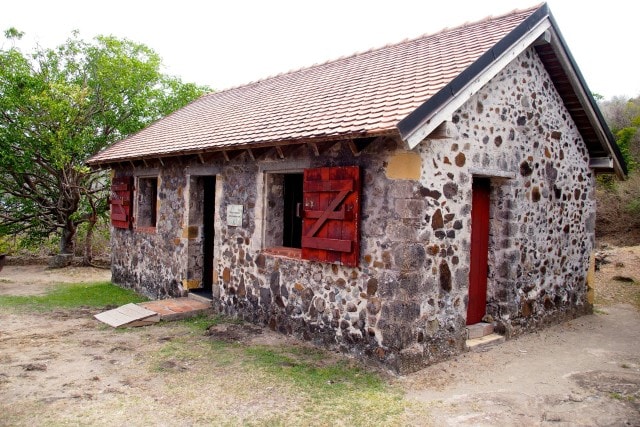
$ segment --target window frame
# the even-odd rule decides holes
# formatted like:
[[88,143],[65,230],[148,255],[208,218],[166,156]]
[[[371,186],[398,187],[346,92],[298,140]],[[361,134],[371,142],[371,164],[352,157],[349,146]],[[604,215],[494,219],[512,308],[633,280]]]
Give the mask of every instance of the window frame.
[[[147,174],[136,175],[135,179],[134,196],[134,200],[135,206],[133,219],[134,229],[139,232],[155,233],[157,228],[159,213],[159,197],[160,178],[158,173],[149,173]],[[155,188],[152,193],[156,196],[152,198],[152,208],[148,210],[152,212],[151,217],[148,222],[144,221],[141,223],[140,219],[144,217],[141,214],[141,205],[142,185],[141,181],[146,181],[151,180],[155,181]]]
[[[261,222],[262,230],[262,251],[269,254],[354,267],[358,267],[360,256],[360,225],[361,171],[358,165],[349,166],[317,167],[302,167],[302,204],[297,212],[301,217],[302,224],[300,248],[284,246],[285,209],[284,202],[285,183],[284,174],[300,174],[300,168],[281,170],[263,171],[263,205]],[[272,190],[273,186],[283,187],[279,193]],[[328,209],[334,209],[330,212],[324,212]]]
[[[286,214],[285,201],[285,175],[299,175],[301,185],[299,191],[300,215],[302,210],[302,187],[304,168],[297,168],[293,169],[264,171],[263,175],[264,181],[264,186],[263,199],[264,203],[263,226],[263,246],[262,250],[266,253],[300,259],[302,254],[301,241],[301,233],[299,240],[300,247],[290,246],[285,245],[285,218]],[[281,182],[274,185],[282,185],[282,192],[277,197],[282,200],[282,206],[268,206],[274,196],[270,194],[272,185],[271,181],[274,176],[282,177]],[[281,223],[279,234],[276,242],[273,241],[274,237],[270,235],[270,230],[274,226],[270,223],[275,219]],[[302,229],[302,218],[300,218],[300,234]]]

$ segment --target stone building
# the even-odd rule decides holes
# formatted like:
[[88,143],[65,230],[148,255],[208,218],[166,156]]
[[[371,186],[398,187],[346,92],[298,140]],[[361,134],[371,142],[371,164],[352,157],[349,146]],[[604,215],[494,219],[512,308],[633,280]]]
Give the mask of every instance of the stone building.
[[377,361],[402,373],[464,351],[468,326],[486,320],[507,337],[592,311],[588,275],[594,243],[595,204],[594,189],[596,173],[626,174],[622,157],[546,5],[470,24],[207,95],[92,157],[90,166],[112,169],[112,281],[159,299],[194,292],[209,295],[216,310],[295,336]]

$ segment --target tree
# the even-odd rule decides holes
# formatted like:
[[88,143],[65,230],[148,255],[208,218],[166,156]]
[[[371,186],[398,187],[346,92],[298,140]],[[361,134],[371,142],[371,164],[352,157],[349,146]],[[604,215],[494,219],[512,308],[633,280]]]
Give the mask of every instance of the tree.
[[608,124],[613,133],[630,172],[634,170],[640,161],[640,132],[637,130],[640,126],[640,97],[630,98],[615,97],[607,101],[602,101],[600,105]]
[[626,181],[618,182],[611,176],[599,176],[597,192],[597,214],[596,235],[601,236],[622,244],[640,244],[640,172],[638,168],[640,161],[640,97],[632,98],[616,97],[610,100],[600,100],[600,106],[604,116],[614,136],[628,167],[629,174]]
[[[108,145],[143,128],[150,123],[192,101],[209,89],[194,84],[182,83],[178,78],[162,74],[160,56],[147,46],[111,36],[99,36],[90,42],[81,40],[76,31],[64,44],[52,49],[38,46],[28,55],[15,46],[23,35],[18,30],[10,29],[5,32],[6,43],[12,47],[0,49],[0,234],[26,232],[29,237],[37,239],[55,232],[60,233],[60,254],[73,254],[77,226],[88,221],[91,229],[98,217],[106,211],[106,187],[109,181],[103,172],[91,170],[85,166],[86,159]],[[85,261],[90,262],[90,250],[85,255]]]

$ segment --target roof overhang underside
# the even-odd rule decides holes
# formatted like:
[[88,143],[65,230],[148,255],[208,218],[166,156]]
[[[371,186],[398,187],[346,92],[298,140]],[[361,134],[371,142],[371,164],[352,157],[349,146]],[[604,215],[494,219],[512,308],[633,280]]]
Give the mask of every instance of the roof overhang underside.
[[398,129],[408,148],[412,148],[425,139],[443,123],[451,118],[452,114],[496,75],[504,67],[526,49],[533,45],[542,61],[565,105],[583,138],[590,154],[590,165],[596,172],[614,173],[623,180],[627,172],[626,165],[618,147],[598,107],[563,38],[553,17],[545,4],[446,86],[405,118],[398,123]]
[[248,153],[250,157],[257,160],[263,157],[270,151],[281,158],[303,146],[308,146],[315,155],[319,155],[339,142],[345,142],[354,154],[358,154],[380,138],[391,137],[401,141],[397,129],[390,129],[371,132],[352,134],[334,135],[330,136],[301,139],[282,140],[265,142],[259,141],[221,147],[211,147],[194,150],[186,150],[170,152],[159,155],[135,156],[88,162],[89,166],[96,169],[103,169],[125,164],[147,163],[157,161],[163,163],[164,160],[173,158],[198,157],[202,163],[205,158],[209,159],[217,157],[227,160],[233,159],[244,153]]

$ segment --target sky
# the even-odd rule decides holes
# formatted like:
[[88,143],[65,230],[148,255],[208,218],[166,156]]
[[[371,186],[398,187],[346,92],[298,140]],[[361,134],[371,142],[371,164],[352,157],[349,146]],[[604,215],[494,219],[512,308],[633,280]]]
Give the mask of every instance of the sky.
[[[13,0],[0,5],[0,31],[13,27],[27,33],[20,46],[26,49],[36,43],[49,48],[60,44],[75,30],[79,30],[81,39],[89,39],[99,34],[112,35],[148,45],[162,57],[166,73],[178,76],[185,82],[192,82],[221,90],[297,69],[452,27],[539,4],[538,0],[443,0],[439,1],[379,0],[235,0],[231,1],[165,0]],[[640,18],[640,2],[632,0],[583,1],[567,0],[549,0],[548,4],[573,55],[591,91],[606,97],[640,95],[640,60],[637,28]]]

